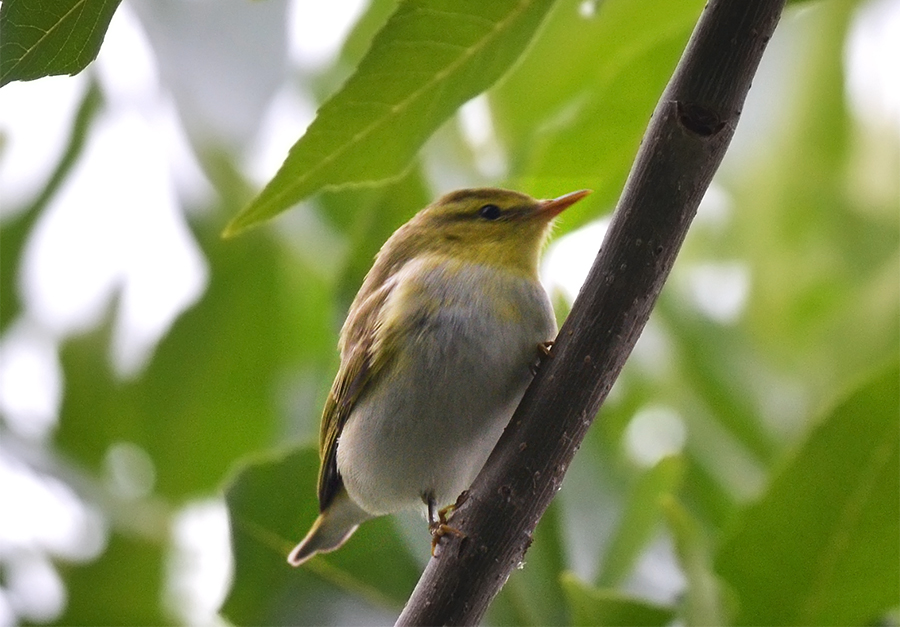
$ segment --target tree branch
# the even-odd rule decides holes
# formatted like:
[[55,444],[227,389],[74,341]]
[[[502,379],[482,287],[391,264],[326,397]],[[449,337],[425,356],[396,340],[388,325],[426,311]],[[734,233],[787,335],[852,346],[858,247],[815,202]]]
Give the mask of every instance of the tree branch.
[[729,145],[754,74],[783,8],[784,0],[711,0],[705,9],[670,82],[658,104],[617,207],[610,229],[580,294],[553,347],[551,359],[545,360],[489,460],[454,514],[451,523],[465,534],[464,538],[445,538],[439,557],[430,561],[397,623],[401,625],[476,624],[528,548],[534,528],[557,491],[570,462],[643,329],[702,198]]

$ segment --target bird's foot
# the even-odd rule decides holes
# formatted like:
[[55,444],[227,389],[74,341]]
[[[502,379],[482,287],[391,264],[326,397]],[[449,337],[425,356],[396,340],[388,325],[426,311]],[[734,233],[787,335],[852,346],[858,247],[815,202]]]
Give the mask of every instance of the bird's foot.
[[531,371],[533,376],[536,375],[538,368],[543,360],[544,358],[552,358],[551,348],[554,344],[554,340],[546,340],[548,341],[541,342],[537,344],[537,350],[538,354],[537,359],[531,366]]
[[438,511],[438,519],[429,521],[429,531],[432,537],[432,543],[431,554],[434,558],[436,549],[442,538],[448,535],[451,535],[460,538],[465,537],[465,534],[459,530],[447,524],[447,517],[455,509],[455,505],[448,505]]
[[432,542],[431,553],[432,557],[436,557],[436,550],[442,538],[448,535],[451,535],[460,538],[466,537],[464,533],[457,529],[448,525],[437,522],[429,523],[429,531],[432,536]]
[[434,509],[435,505],[433,500],[429,500],[428,504],[429,514],[429,532],[432,537],[431,555],[435,558],[436,549],[442,538],[448,535],[450,535],[460,538],[466,537],[464,533],[447,523],[449,515],[456,509],[456,504],[452,504],[438,510],[436,519]]

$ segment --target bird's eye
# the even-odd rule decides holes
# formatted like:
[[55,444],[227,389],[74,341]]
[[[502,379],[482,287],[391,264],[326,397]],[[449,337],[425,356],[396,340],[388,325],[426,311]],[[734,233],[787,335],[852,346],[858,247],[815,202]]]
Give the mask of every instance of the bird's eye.
[[479,209],[478,215],[481,217],[492,221],[498,219],[501,215],[501,209],[496,205],[492,204],[488,204],[483,206]]

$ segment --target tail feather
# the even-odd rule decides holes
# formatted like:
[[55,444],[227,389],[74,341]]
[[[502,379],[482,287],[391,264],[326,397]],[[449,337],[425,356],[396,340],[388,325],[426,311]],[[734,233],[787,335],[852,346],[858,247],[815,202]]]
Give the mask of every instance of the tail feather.
[[336,496],[328,508],[319,515],[303,540],[292,550],[287,559],[288,563],[297,567],[318,553],[322,553],[335,550],[344,544],[360,524],[373,517],[352,501],[345,491],[341,490]]

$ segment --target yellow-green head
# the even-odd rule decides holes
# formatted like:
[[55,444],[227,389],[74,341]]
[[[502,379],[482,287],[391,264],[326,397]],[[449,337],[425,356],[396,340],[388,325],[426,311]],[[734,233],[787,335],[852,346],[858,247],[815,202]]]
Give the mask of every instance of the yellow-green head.
[[540,250],[549,233],[552,220],[568,207],[589,194],[590,190],[579,190],[551,200],[538,200],[518,192],[494,188],[462,189],[445,195],[418,213],[389,239],[378,257],[387,257],[388,267],[423,254],[434,254],[485,265],[492,265],[536,277]]

